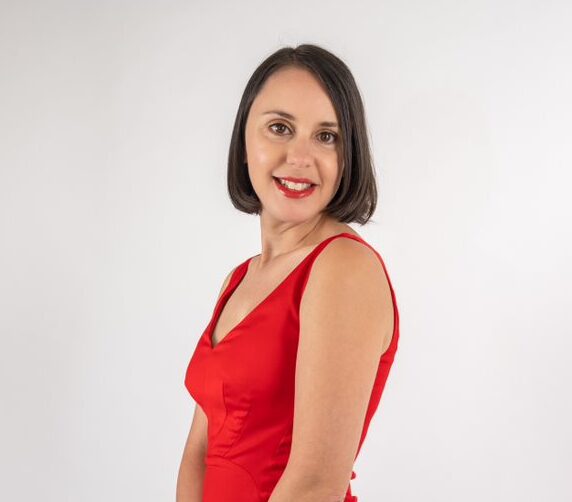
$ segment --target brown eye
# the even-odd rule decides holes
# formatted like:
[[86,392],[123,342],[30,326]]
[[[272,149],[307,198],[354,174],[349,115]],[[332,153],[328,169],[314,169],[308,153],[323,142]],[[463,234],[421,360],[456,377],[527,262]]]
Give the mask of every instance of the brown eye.
[[[275,132],[276,132],[276,130],[271,128],[275,127],[282,127],[286,129],[288,129],[288,128],[285,124],[281,123],[276,123],[272,124],[268,127],[270,128]],[[279,132],[278,133],[280,135],[284,135]]]
[[332,144],[336,142],[338,137],[337,135],[331,132],[327,131],[324,132],[320,134],[323,138],[324,134],[325,136],[329,136],[333,139],[330,141],[324,141],[328,144]]

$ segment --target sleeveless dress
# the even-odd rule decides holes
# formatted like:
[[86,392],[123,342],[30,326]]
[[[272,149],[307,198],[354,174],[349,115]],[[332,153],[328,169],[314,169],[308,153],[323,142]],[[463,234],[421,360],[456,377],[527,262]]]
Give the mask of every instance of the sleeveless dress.
[[[287,464],[291,447],[294,412],[295,369],[299,332],[299,306],[314,260],[325,247],[336,238],[345,237],[359,241],[373,250],[378,257],[389,282],[394,310],[394,328],[390,344],[380,359],[377,373],[367,410],[356,458],[378,405],[398,346],[399,330],[399,317],[394,291],[381,256],[372,246],[356,235],[349,233],[341,233],[329,237],[317,245],[275,289],[213,347],[211,337],[222,309],[245,275],[252,257],[236,267],[227,286],[217,302],[211,319],[197,344],[186,371],[185,386],[193,399],[201,406],[208,418],[208,446],[205,458],[205,474],[203,488],[203,502],[267,502]],[[343,502],[358,502],[349,485]],[[351,480],[357,475],[352,470]],[[359,333],[355,341],[359,344]]]

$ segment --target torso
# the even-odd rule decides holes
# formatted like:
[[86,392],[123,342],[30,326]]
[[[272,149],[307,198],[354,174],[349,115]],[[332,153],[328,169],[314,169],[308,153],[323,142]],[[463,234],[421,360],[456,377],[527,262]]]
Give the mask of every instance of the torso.
[[345,232],[361,237],[358,233],[346,224],[341,223],[330,226],[314,238],[315,242],[277,258],[271,263],[266,264],[263,269],[259,269],[259,255],[254,257],[251,261],[246,274],[240,284],[229,298],[220,314],[212,335],[212,343],[214,347],[243,319],[279,285],[318,244],[330,236]]

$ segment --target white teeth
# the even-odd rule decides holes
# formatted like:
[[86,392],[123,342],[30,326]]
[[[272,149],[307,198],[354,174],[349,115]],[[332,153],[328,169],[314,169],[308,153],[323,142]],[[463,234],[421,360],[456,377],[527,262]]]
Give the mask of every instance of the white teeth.
[[279,182],[290,189],[298,191],[302,191],[308,189],[311,185],[312,184],[300,183],[295,183],[278,178]]

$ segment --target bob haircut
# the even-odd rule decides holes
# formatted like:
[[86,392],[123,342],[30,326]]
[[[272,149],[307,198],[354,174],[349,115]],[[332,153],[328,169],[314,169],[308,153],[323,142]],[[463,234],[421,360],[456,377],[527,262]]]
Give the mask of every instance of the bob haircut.
[[260,214],[262,205],[252,186],[245,161],[245,126],[252,103],[269,76],[283,67],[294,67],[310,71],[321,84],[330,98],[335,109],[339,125],[343,159],[342,176],[338,190],[323,211],[343,223],[357,222],[362,225],[368,222],[375,210],[377,202],[376,178],[368,138],[368,134],[363,103],[356,83],[347,65],[332,53],[316,45],[310,44],[303,44],[296,47],[283,47],[266,58],[256,69],[250,78],[243,93],[235,120],[229,151],[227,177],[228,192],[234,207],[248,214]]

